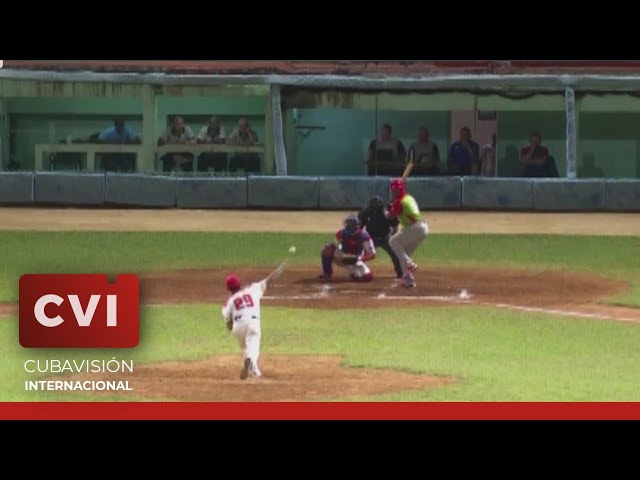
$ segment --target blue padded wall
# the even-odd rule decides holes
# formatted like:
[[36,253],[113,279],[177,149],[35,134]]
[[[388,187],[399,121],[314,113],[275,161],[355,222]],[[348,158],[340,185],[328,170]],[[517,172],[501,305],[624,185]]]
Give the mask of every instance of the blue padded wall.
[[32,203],[34,199],[34,174],[30,172],[0,172],[0,203],[11,204],[23,204]]
[[180,178],[177,180],[176,191],[177,207],[181,208],[245,208],[247,205],[247,180],[245,176],[240,178]]
[[415,198],[418,204],[421,209],[456,209],[460,208],[461,202],[461,177],[417,177],[407,179],[406,184],[407,191]]
[[103,205],[105,200],[105,174],[46,172],[39,172],[35,174],[34,199],[36,203],[64,204],[77,205]]
[[502,210],[506,209],[511,210],[532,210],[534,205],[533,180],[524,178],[520,179],[492,178],[482,177],[464,177],[462,180],[462,208],[468,208]]
[[606,196],[606,209],[617,211],[640,211],[640,180],[606,180],[605,184]]
[[389,198],[389,177],[320,177],[319,194],[319,207],[322,209],[360,209],[367,205],[372,196],[378,195],[385,199]]
[[536,210],[559,211],[586,211],[601,210],[605,208],[605,182],[602,180],[579,180],[557,179],[536,179],[534,182],[534,207]]
[[264,176],[251,176],[248,180],[248,206],[253,207],[304,209],[318,209],[318,203],[320,183],[318,177],[286,177]]
[[108,173],[106,176],[106,202],[115,204],[136,206],[159,207],[176,207],[176,178],[170,177],[142,175],[122,174],[116,174]]

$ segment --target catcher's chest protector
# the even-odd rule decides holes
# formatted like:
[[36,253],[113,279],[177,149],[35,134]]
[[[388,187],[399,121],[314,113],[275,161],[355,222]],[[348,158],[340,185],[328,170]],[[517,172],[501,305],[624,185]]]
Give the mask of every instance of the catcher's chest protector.
[[364,248],[364,244],[368,238],[367,234],[362,231],[359,231],[354,234],[348,235],[343,230],[342,243],[342,249],[344,253],[359,255],[363,252]]

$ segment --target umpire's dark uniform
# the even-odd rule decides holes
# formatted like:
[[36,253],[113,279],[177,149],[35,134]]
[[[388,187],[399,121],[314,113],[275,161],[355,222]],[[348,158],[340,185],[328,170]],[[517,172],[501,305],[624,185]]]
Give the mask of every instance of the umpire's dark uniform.
[[397,277],[401,278],[403,274],[398,258],[389,245],[389,239],[391,235],[392,228],[396,229],[399,223],[398,218],[386,219],[384,212],[384,204],[381,198],[375,196],[371,201],[369,206],[363,209],[358,215],[360,221],[361,227],[366,229],[373,241],[375,247],[384,249],[391,257]]

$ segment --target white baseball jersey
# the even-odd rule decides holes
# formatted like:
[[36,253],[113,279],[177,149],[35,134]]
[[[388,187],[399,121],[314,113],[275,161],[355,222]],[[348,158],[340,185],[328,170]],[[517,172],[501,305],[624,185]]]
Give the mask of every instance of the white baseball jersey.
[[225,323],[232,319],[233,323],[243,320],[247,321],[251,319],[260,319],[260,301],[266,289],[267,285],[265,281],[261,281],[251,284],[249,287],[242,289],[231,296],[222,308],[222,313]]

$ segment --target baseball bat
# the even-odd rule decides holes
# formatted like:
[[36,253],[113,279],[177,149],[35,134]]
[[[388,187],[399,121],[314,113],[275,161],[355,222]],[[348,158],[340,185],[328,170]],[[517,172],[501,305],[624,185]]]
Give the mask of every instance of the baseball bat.
[[404,181],[405,181],[410,174],[414,166],[413,160],[410,160],[406,167],[405,168],[401,178],[403,182]]

